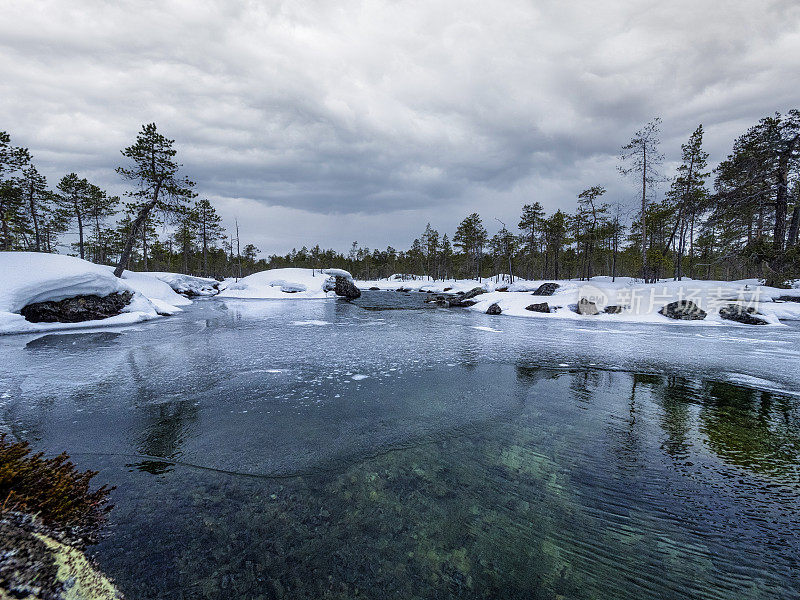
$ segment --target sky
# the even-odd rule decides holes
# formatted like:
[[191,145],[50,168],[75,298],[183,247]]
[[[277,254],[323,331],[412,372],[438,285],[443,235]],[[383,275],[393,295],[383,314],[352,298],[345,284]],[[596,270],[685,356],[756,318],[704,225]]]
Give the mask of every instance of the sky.
[[119,151],[132,143],[142,124],[152,122],[175,143],[184,173],[197,182],[196,192],[212,201],[230,229],[238,218],[242,243],[255,243],[265,255],[316,244],[345,251],[353,241],[371,248],[407,248],[428,224],[450,236],[463,216],[478,211],[491,233],[503,222],[515,228],[523,204],[539,200],[547,210],[574,210],[577,193],[596,184],[607,188],[606,199],[632,213],[636,202],[635,183],[617,173],[619,149],[647,121],[661,116],[665,177],[674,172],[681,145],[701,122],[712,164],[725,158],[735,138],[764,115],[800,107],[800,3],[795,0],[624,0],[558,0],[296,1],[162,0],[152,1],[51,0],[0,0],[0,125],[17,145],[28,147],[51,183],[73,171],[117,195],[129,189],[113,169],[125,162]]

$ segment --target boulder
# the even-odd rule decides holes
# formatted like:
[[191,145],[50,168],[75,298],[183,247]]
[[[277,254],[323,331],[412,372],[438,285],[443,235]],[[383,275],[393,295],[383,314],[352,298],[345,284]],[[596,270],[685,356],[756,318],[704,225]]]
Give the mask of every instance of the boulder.
[[662,315],[669,318],[679,320],[703,320],[708,314],[704,311],[692,301],[683,300],[670,303],[664,306],[658,312]]
[[740,323],[754,325],[766,325],[770,323],[762,318],[758,317],[755,308],[751,307],[745,307],[735,304],[728,304],[719,309],[719,314],[722,319],[734,321]]
[[129,304],[133,296],[132,292],[125,291],[123,292],[115,292],[103,297],[95,295],[81,295],[57,301],[48,301],[29,304],[20,310],[20,314],[27,320],[34,323],[45,322],[53,322],[72,323],[109,318],[120,314],[124,308]]
[[549,313],[550,309],[548,303],[545,302],[541,303],[537,303],[531,304],[524,309],[532,312]]
[[800,296],[790,295],[783,295],[776,298],[775,299],[776,301],[789,302],[800,302]]
[[487,293],[487,291],[482,287],[476,287],[461,295],[461,300],[465,300],[473,298],[479,295]]
[[619,314],[622,312],[623,308],[622,306],[614,305],[610,305],[605,307],[604,312],[608,314]]
[[491,315],[497,315],[501,314],[502,311],[498,304],[499,303],[494,303],[490,305],[486,311],[486,314]]
[[552,296],[555,292],[560,286],[560,284],[553,282],[548,282],[539,286],[535,292],[531,295],[546,296]]
[[371,291],[380,291],[380,288],[375,286],[373,286],[368,289]]
[[581,298],[577,304],[577,310],[578,314],[591,316],[599,314],[599,311],[595,303],[590,301],[585,298]]
[[355,285],[352,280],[342,276],[336,275],[335,278],[335,285],[334,290],[337,296],[341,296],[346,298],[349,300],[359,298],[361,294],[360,290]]
[[495,291],[500,292],[508,292],[509,288],[509,286],[505,285],[500,287],[495,288]]

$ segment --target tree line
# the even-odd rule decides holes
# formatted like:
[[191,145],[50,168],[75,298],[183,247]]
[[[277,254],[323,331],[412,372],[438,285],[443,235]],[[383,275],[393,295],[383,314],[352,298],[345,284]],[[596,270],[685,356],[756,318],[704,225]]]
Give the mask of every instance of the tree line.
[[159,133],[155,124],[143,125],[134,143],[121,151],[126,164],[117,168],[117,173],[136,187],[123,198],[112,195],[76,173],[65,174],[52,189],[36,166],[28,149],[13,145],[9,133],[0,131],[0,249],[57,253],[67,235],[73,240],[66,245],[68,250],[81,258],[100,264],[114,265],[119,276],[124,269],[180,272],[211,277],[240,276],[253,270],[258,250],[253,244],[240,244],[237,225],[235,232],[226,231],[215,208],[207,198],[200,198],[193,190],[195,183],[179,175],[181,166],[177,161],[173,141]]
[[645,125],[620,150],[618,172],[637,186],[637,208],[629,215],[620,199],[609,201],[604,185],[591,185],[576,195],[573,211],[557,210],[548,215],[537,200],[522,205],[515,232],[503,222],[492,237],[477,212],[464,218],[450,237],[428,225],[408,249],[371,250],[354,242],[347,253],[315,246],[258,259],[259,250],[252,244],[240,245],[238,231],[226,232],[212,203],[193,192],[194,183],[181,176],[173,141],[161,135],[154,124],[144,125],[133,144],[121,151],[127,162],[116,171],[136,187],[124,201],[71,172],[50,189],[26,149],[12,146],[9,134],[0,131],[0,249],[55,252],[64,233],[78,234],[69,247],[82,258],[123,268],[172,271],[216,277],[241,276],[263,269],[285,267],[344,267],[361,279],[376,279],[397,273],[435,278],[481,278],[500,273],[534,279],[589,278],[595,275],[630,276],[650,281],[668,277],[717,279],[762,278],[770,285],[782,285],[800,276],[800,110],[764,117],[736,139],[729,155],[712,172],[708,168],[709,155],[703,148],[704,129],[700,124],[682,145],[678,167],[671,177],[664,176],[658,117]]

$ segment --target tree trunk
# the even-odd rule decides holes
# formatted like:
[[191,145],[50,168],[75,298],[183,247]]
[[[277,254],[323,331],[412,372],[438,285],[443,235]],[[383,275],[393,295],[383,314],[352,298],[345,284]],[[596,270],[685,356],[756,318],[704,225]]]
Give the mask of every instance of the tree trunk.
[[126,265],[128,264],[139,229],[147,218],[150,212],[157,205],[158,189],[157,188],[153,199],[145,204],[139,211],[136,218],[131,225],[130,231],[118,263],[114,271],[115,277],[121,277]]
[[38,222],[38,217],[35,205],[34,194],[33,186],[30,187],[29,194],[29,202],[30,210],[33,221],[35,233],[35,244],[36,252],[41,252],[41,243],[39,227]]
[[782,155],[779,163],[779,167],[776,176],[777,189],[775,207],[775,219],[773,241],[773,250],[778,254],[782,253],[785,247],[786,231],[786,219],[788,207],[788,158]]
[[790,248],[798,243],[798,236],[800,233],[800,203],[794,207],[794,208],[788,234],[787,243],[787,248]]
[[143,267],[146,272],[148,269],[148,263],[147,240],[147,224],[144,222],[141,228],[142,233],[143,255]]
[[84,239],[82,217],[80,211],[76,211],[77,218],[78,222],[79,234],[79,244],[80,258],[84,260]]
[[644,144],[643,149],[642,187],[641,206],[641,217],[640,221],[641,233],[642,274],[643,280],[647,282],[648,273],[647,262],[646,224],[646,208],[647,204],[646,195],[647,167],[647,148]]

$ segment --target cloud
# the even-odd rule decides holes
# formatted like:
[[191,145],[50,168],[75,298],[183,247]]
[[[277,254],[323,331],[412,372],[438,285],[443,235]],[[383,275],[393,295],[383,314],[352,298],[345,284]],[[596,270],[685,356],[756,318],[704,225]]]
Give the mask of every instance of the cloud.
[[633,195],[614,168],[619,147],[646,121],[659,114],[664,120],[663,149],[670,165],[693,128],[702,121],[713,160],[723,159],[736,135],[763,115],[793,107],[800,56],[800,6],[790,1],[663,2],[521,1],[360,2],[351,0],[305,2],[146,1],[107,3],[99,0],[35,2],[0,1],[0,108],[15,142],[28,146],[51,179],[74,170],[119,194],[126,189],[113,170],[142,123],[155,121],[176,143],[186,171],[204,195],[215,198],[226,221],[240,220],[243,235],[267,251],[284,251],[307,242],[342,247],[354,238],[369,245],[407,246],[427,222],[449,232],[472,209],[514,224],[521,204],[536,198],[549,208],[573,209],[575,195],[585,187],[602,184],[619,200]]

